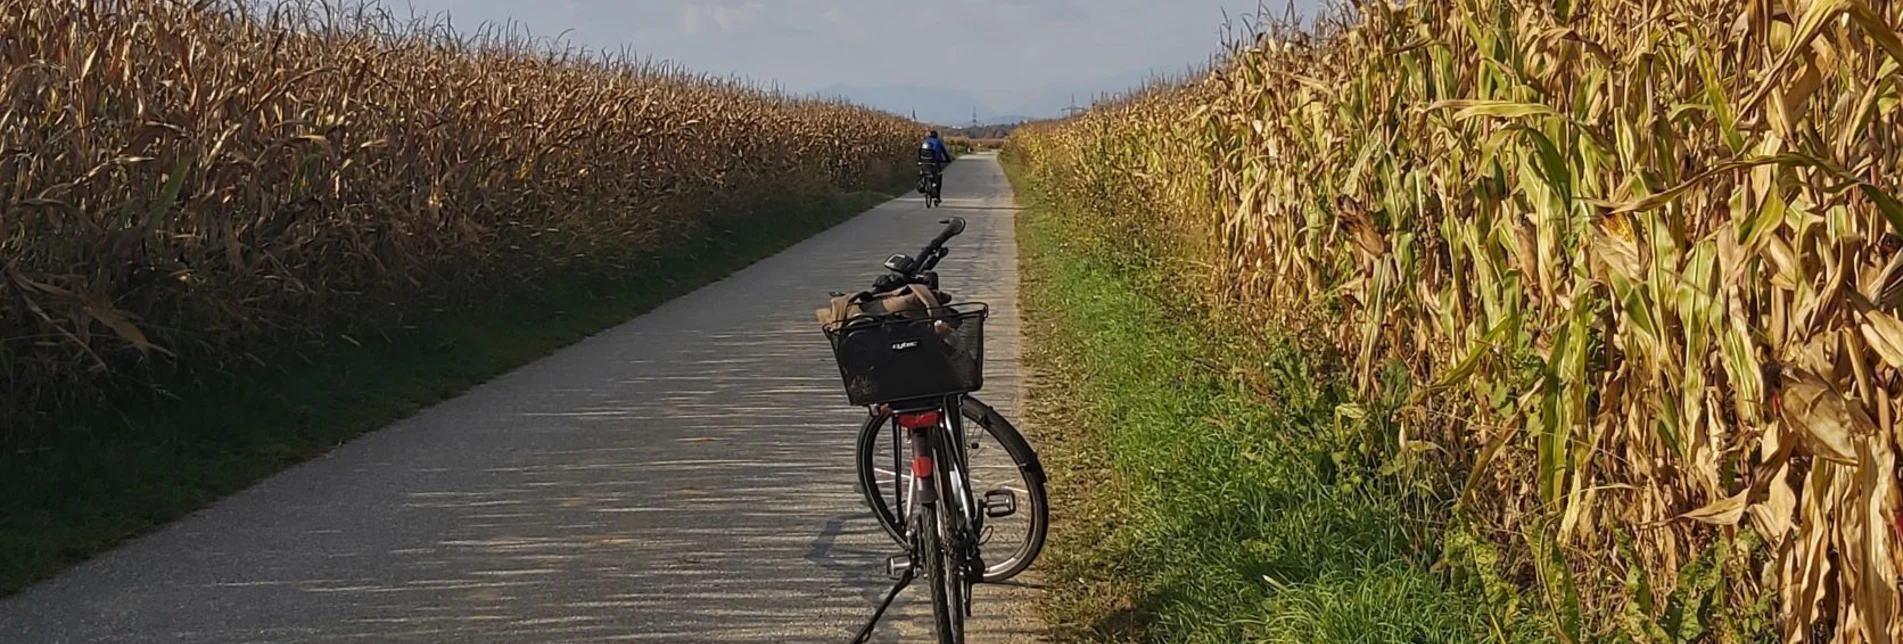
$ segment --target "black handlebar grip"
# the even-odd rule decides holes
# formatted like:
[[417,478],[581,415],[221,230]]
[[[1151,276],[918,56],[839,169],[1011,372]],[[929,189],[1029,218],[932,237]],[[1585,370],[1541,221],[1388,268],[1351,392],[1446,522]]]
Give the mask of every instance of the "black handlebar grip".
[[946,228],[940,235],[936,241],[936,244],[941,244],[953,237],[963,233],[966,228],[966,220],[959,217],[952,217],[940,222],[946,224]]
[[922,262],[933,255],[950,239],[962,233],[966,227],[966,221],[959,217],[952,217],[942,221],[947,227],[924,248],[920,251],[919,256]]

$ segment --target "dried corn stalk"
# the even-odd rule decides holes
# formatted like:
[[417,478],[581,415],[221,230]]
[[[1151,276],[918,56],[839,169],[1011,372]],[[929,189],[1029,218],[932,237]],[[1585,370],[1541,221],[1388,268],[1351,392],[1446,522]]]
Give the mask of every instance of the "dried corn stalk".
[[663,242],[768,206],[903,180],[918,126],[897,117],[843,104],[789,98],[659,64],[542,51],[526,36],[497,32],[456,35],[437,23],[401,21],[373,5],[352,8],[297,2],[270,5],[234,0],[0,0],[0,277],[0,444],[25,410],[76,404],[69,392],[145,352],[175,351],[212,359],[236,359],[248,343],[324,331],[339,310],[505,284],[532,284],[553,271],[577,268],[611,270]]
[[[1502,0],[1423,0],[1328,15],[1310,32],[1271,28],[1194,86],[1149,91],[1068,121],[1020,130],[1011,151],[1059,195],[1108,216],[1151,217],[1195,243],[1215,246],[1210,296],[1276,314],[1335,307],[1329,324],[1360,388],[1376,392],[1384,362],[1404,363],[1417,386],[1404,431],[1462,455],[1445,466],[1471,470],[1462,508],[1500,534],[1520,534],[1527,552],[1560,554],[1565,570],[1534,566],[1560,633],[1575,641],[1611,634],[1641,640],[1746,638],[1743,616],[1759,594],[1773,592],[1783,641],[1891,642],[1899,638],[1896,424],[1903,395],[1903,274],[1899,81],[1903,81],[1903,6],[1882,0],[1514,2]],[[1664,631],[1669,602],[1696,613],[1696,629]],[[1696,594],[1722,594],[1717,609],[1697,608]],[[1571,620],[1585,606],[1600,619]]]

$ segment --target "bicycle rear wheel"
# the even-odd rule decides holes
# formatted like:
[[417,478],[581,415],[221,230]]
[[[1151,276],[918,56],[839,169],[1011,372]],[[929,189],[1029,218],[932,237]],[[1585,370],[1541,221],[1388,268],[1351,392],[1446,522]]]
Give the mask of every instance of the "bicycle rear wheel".
[[964,619],[970,608],[969,597],[971,586],[965,555],[970,552],[968,525],[958,500],[965,492],[946,466],[956,462],[957,445],[949,442],[933,441],[935,472],[932,484],[937,486],[937,503],[920,514],[936,514],[937,529],[935,533],[927,533],[937,550],[930,554],[938,565],[933,582],[933,609],[940,644],[964,644]]
[[[969,437],[980,447],[968,450],[963,469],[969,472],[972,490],[983,502],[986,492],[1008,492],[1017,510],[1008,516],[986,518],[973,537],[979,540],[987,556],[982,582],[993,583],[1008,580],[1029,567],[1039,555],[1048,535],[1049,513],[1044,474],[1037,456],[1023,436],[1000,414],[976,398],[963,397],[960,407],[965,423],[976,424],[985,431]],[[902,516],[911,484],[908,455],[900,438],[889,415],[870,416],[859,434],[856,451],[859,487],[876,519],[897,544],[909,544],[905,529],[908,517]]]
[[952,577],[949,555],[942,533],[937,507],[945,504],[939,503],[926,508],[913,519],[919,546],[916,564],[923,564],[924,578],[930,588],[934,632],[940,644],[963,644],[963,616],[952,594],[954,584],[948,583]]

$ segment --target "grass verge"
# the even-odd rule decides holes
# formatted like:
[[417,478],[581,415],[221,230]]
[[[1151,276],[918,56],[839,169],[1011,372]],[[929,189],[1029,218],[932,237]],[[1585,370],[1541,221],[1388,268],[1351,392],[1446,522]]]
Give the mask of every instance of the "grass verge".
[[152,530],[283,469],[322,454],[347,441],[734,272],[890,198],[901,189],[827,198],[776,216],[753,218],[724,230],[668,248],[620,276],[558,281],[533,290],[508,290],[478,308],[434,316],[377,335],[286,350],[291,360],[266,360],[274,368],[245,369],[167,385],[163,398],[148,390],[117,395],[105,405],[70,415],[33,448],[0,455],[0,596],[8,595],[124,540]]
[[1088,212],[1062,212],[1032,186],[1019,185],[1027,210],[1018,219],[1024,303],[1032,421],[1052,477],[1056,521],[1046,559],[1045,616],[1062,641],[1221,642],[1512,642],[1541,640],[1540,629],[1494,606],[1480,581],[1434,570],[1446,533],[1427,505],[1413,501],[1368,462],[1369,432],[1359,424],[1337,422],[1336,406],[1348,401],[1327,361],[1282,342],[1215,327],[1169,292],[1159,263],[1123,248],[1092,247]]

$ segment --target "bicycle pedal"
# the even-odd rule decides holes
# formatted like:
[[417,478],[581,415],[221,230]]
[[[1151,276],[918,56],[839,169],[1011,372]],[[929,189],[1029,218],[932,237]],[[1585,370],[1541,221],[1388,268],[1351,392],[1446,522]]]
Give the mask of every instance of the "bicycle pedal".
[[886,570],[888,577],[895,580],[901,578],[911,571],[913,564],[910,557],[906,555],[896,555],[888,558],[887,563]]
[[1017,512],[1017,502],[1016,495],[1009,490],[1000,489],[985,492],[983,504],[986,516],[990,518],[1000,518],[1009,517]]

